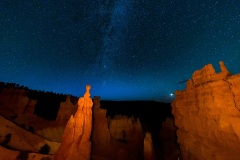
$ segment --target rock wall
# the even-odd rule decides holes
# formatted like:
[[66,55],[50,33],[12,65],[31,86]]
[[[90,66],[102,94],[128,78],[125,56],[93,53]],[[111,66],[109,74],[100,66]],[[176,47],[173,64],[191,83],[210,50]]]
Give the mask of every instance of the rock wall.
[[89,93],[90,87],[88,84],[86,87],[86,92],[83,97],[79,98],[78,105],[78,109],[74,116],[71,116],[67,124],[62,138],[62,142],[61,145],[57,151],[54,158],[56,160],[88,160],[90,159],[91,149],[91,144],[90,139],[92,128],[92,107],[93,103]]
[[216,159],[239,160],[240,154],[240,87],[240,74],[231,75],[226,68],[223,62],[220,62],[221,73],[216,73],[212,65],[208,63],[203,69],[193,72],[192,79],[188,80],[187,85],[185,90],[175,92],[176,98],[172,104],[172,113],[174,114],[175,122],[177,129],[178,142],[180,145],[181,153],[184,160],[203,160]]

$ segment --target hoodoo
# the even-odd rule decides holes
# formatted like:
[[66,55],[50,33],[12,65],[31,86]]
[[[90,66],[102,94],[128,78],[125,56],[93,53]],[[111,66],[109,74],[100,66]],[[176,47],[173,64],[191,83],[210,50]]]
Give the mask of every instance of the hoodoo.
[[91,151],[91,143],[90,139],[92,128],[92,109],[93,103],[91,98],[90,97],[90,85],[86,85],[86,92],[83,97],[79,98],[78,103],[78,109],[74,116],[72,115],[69,120],[64,131],[64,133],[62,139],[62,143],[55,155],[54,159],[57,160],[88,160],[90,159]]

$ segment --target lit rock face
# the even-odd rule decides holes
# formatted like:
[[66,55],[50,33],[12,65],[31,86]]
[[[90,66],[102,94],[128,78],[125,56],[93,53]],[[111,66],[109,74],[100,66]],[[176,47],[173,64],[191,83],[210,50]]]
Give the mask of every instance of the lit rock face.
[[182,155],[184,160],[212,160],[216,159],[239,160],[240,154],[240,80],[240,74],[230,75],[223,62],[220,62],[221,73],[216,74],[211,64],[206,65],[202,70],[195,71],[191,78],[187,83],[186,90],[175,92],[176,98],[172,105],[172,113],[174,114],[175,122],[177,128],[178,142],[180,145]]
[[66,126],[62,139],[62,143],[55,155],[55,160],[88,160],[90,159],[91,149],[91,144],[90,139],[92,127],[92,104],[93,106],[92,100],[90,97],[90,92],[89,94],[90,87],[88,84],[86,87],[86,92],[83,97],[79,98],[78,105],[78,109],[74,116],[71,116]]

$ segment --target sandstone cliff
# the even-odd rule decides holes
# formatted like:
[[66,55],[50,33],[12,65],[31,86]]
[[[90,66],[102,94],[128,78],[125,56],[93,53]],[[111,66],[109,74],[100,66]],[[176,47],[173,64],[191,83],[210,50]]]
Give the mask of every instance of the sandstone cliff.
[[178,143],[180,144],[181,152],[184,160],[212,160],[216,159],[227,160],[239,160],[240,154],[240,87],[240,74],[230,75],[223,62],[220,62],[221,73],[215,73],[215,71],[211,64],[204,66],[204,68],[193,73],[192,79],[188,80],[186,89],[182,91],[175,91],[176,98],[172,104],[172,113],[174,114],[175,122],[177,129]]

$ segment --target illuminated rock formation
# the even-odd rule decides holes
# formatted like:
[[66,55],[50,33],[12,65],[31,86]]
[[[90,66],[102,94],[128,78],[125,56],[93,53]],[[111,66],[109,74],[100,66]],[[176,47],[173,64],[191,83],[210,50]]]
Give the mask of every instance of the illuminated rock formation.
[[154,150],[153,145],[152,139],[151,137],[151,133],[147,132],[146,132],[144,140],[144,160],[154,160],[156,159]]
[[90,159],[91,149],[91,144],[90,139],[92,128],[92,107],[93,103],[91,98],[90,97],[90,87],[88,84],[86,87],[86,92],[83,97],[79,98],[78,105],[78,109],[74,116],[71,116],[66,126],[62,139],[62,143],[58,150],[57,151],[54,158],[56,160],[88,160]]
[[216,159],[239,160],[240,154],[240,87],[240,74],[230,75],[223,62],[220,62],[221,73],[215,73],[215,71],[211,64],[207,65],[201,70],[195,71],[192,76],[192,79],[188,80],[187,85],[185,90],[175,92],[176,98],[172,104],[172,113],[174,114],[175,122],[177,129],[178,143],[180,144],[181,152],[184,160],[205,160]]

